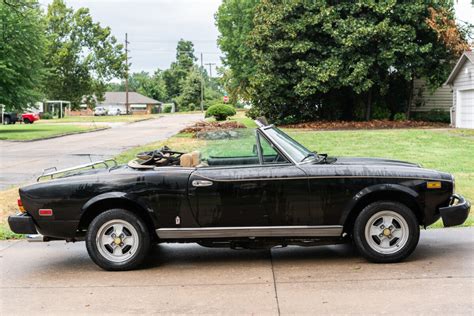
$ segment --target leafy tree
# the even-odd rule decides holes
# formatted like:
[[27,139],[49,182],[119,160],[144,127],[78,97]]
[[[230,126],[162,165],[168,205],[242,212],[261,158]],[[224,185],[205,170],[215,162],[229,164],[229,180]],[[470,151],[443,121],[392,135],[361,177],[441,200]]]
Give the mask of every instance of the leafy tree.
[[71,100],[75,105],[79,104],[84,96],[89,96],[95,94],[100,100],[105,90],[105,83],[112,78],[123,76],[125,65],[125,57],[123,47],[111,34],[110,28],[104,27],[92,20],[88,9],[82,7],[76,11],[66,6],[63,0],[55,0],[48,6],[47,19],[47,34],[49,42],[46,61],[46,65],[49,71],[45,83],[45,91],[49,98]]
[[188,108],[190,104],[198,105],[200,104],[201,94],[201,84],[202,78],[200,73],[197,67],[193,67],[187,77],[182,83],[181,90],[183,91],[177,99],[178,105],[183,108]]
[[[425,77],[432,85],[439,85],[445,79],[453,61],[459,53],[447,45],[443,35],[428,23],[433,11],[441,13],[446,20],[436,18],[436,24],[453,27],[454,19],[452,2],[448,0],[414,1],[398,2],[394,0],[381,2],[363,1],[306,1],[302,0],[288,1],[261,1],[249,16],[237,11],[238,2],[229,0],[224,2],[217,16],[217,24],[225,22],[226,28],[221,27],[221,47],[225,52],[230,71],[226,79],[228,86],[239,87],[240,75],[248,82],[251,101],[254,106],[252,115],[265,115],[275,121],[296,121],[316,119],[351,119],[360,118],[371,119],[373,107],[395,109],[399,112],[408,108],[411,83],[415,77]],[[247,25],[246,39],[241,42],[245,53],[251,52],[251,57],[231,64],[239,50],[229,44],[234,35],[239,42],[238,31],[241,25]],[[393,86],[399,87],[403,102],[391,104]],[[465,43],[465,32],[459,31],[457,37],[458,43]],[[253,71],[241,72],[243,66]]]
[[176,61],[171,64],[169,69],[168,69],[163,72],[163,79],[165,82],[168,93],[170,98],[174,98],[180,95],[181,93],[182,82],[185,80],[188,74],[193,66],[195,61],[197,60],[194,54],[194,46],[192,42],[181,39],[177,44]]
[[[162,77],[163,72],[161,70],[157,69],[153,75],[143,71],[129,75],[129,91],[134,91],[157,100],[162,101],[167,101],[168,99],[166,88],[166,85]],[[107,91],[122,92],[126,90],[125,85],[125,81],[118,83],[111,83],[107,84]]]
[[38,7],[36,1],[25,1],[8,2],[4,1],[0,2],[0,104],[6,105],[8,110],[20,111],[26,108],[30,104],[39,100],[41,96],[40,91],[42,78],[44,74],[43,62],[44,58],[46,41],[44,34],[44,20]]
[[253,21],[256,7],[259,1],[255,0],[224,0],[217,12],[215,16],[217,27],[221,34],[218,39],[218,44],[222,51],[226,53],[223,63],[229,69],[223,70],[223,83],[226,90],[229,94],[231,101],[234,102],[241,98],[248,100],[250,97],[249,91],[250,77],[252,77],[255,71],[255,62],[251,51],[250,44],[251,33],[254,27]]

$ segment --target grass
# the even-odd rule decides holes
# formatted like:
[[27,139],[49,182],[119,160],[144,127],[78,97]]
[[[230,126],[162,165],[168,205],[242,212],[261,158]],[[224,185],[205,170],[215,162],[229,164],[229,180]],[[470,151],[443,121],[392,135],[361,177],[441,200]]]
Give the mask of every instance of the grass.
[[13,125],[0,125],[0,140],[19,140],[23,141],[28,140],[35,140],[55,136],[59,136],[83,132],[91,131],[102,128],[101,126],[90,126],[68,125],[42,124],[17,124]]
[[18,192],[18,188],[11,188],[11,189],[0,191],[0,240],[13,239],[23,238],[23,235],[16,234],[11,231],[8,226],[7,221],[7,216],[18,213],[17,200],[19,196]]

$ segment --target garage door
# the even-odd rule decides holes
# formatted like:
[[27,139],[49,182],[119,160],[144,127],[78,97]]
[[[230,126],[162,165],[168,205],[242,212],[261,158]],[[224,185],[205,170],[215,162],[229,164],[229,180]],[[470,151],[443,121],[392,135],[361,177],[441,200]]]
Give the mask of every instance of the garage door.
[[474,89],[469,90],[459,91],[458,110],[458,122],[457,127],[464,128],[474,128]]

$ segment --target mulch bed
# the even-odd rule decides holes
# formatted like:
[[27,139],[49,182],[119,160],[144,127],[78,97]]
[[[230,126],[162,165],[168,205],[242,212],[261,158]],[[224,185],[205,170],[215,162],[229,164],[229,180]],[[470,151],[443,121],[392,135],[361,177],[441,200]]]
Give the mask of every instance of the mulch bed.
[[400,121],[378,120],[374,120],[370,121],[316,121],[303,123],[284,125],[279,127],[288,128],[322,130],[341,130],[364,129],[393,129],[416,128],[448,128],[450,124],[446,123],[420,121]]
[[185,128],[179,132],[184,133],[191,133],[196,134],[201,132],[218,131],[228,130],[241,128],[245,128],[245,125],[239,122],[234,121],[212,122],[203,121],[199,121],[193,125]]

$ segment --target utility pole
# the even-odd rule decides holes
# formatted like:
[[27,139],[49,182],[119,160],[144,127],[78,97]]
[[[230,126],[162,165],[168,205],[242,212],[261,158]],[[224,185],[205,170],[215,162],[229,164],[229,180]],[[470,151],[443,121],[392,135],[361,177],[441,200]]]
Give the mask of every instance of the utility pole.
[[215,65],[215,63],[207,63],[205,64],[209,66],[209,77],[212,78],[212,65]]
[[201,103],[200,101],[201,112],[203,112],[204,108],[204,79],[202,74],[203,66],[203,55],[202,51],[200,55],[201,63]]
[[128,33],[126,33],[125,36],[125,56],[126,60],[125,75],[125,80],[126,98],[125,103],[126,109],[126,113],[128,116],[129,112],[129,91],[128,78],[129,74],[128,73],[129,71],[128,66],[129,68],[128,55],[128,43],[129,45],[128,38]]

